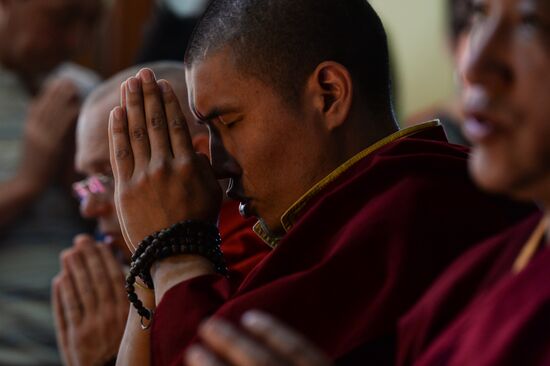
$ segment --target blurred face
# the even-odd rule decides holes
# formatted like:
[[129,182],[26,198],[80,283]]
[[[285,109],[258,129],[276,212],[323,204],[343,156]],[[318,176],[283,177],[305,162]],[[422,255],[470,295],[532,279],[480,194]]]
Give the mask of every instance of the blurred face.
[[463,101],[467,118],[461,128],[474,145],[470,162],[470,168],[474,178],[482,187],[490,191],[509,194],[519,198],[539,200],[550,204],[550,101],[550,2],[546,0],[476,0],[470,45],[463,66],[466,82]]
[[97,220],[99,231],[106,236],[106,242],[112,242],[119,250],[127,251],[118,221],[114,201],[114,194],[112,182],[113,175],[110,163],[107,126],[110,111],[117,103],[116,95],[112,98],[106,98],[85,108],[82,112],[78,122],[77,135],[76,170],[86,176],[88,180],[81,182],[87,186],[81,187],[82,191],[77,192],[80,198],[80,210],[83,217]]
[[7,62],[9,67],[23,72],[32,73],[48,71],[60,63],[69,59],[83,42],[90,34],[101,12],[101,0],[3,0],[2,17],[2,29],[4,40],[8,38],[9,42],[2,45],[4,62]]
[[327,155],[327,133],[313,107],[305,104],[298,110],[288,105],[274,89],[257,79],[240,73],[236,67],[230,51],[223,50],[209,56],[204,60],[189,66],[186,74],[191,108],[197,118],[208,126],[210,131],[210,147],[212,164],[219,178],[232,178],[227,196],[240,201],[247,215],[257,216],[274,232],[281,232],[280,218],[284,212],[310,188],[332,170]]

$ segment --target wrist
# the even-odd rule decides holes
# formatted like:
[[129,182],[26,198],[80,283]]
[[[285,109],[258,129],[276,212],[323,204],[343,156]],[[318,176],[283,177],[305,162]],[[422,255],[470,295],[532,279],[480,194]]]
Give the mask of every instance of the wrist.
[[154,263],[151,269],[151,276],[153,280],[155,288],[154,292],[157,305],[168,290],[180,283],[199,276],[215,273],[213,264],[207,259],[198,255],[189,255],[185,254],[167,258]]

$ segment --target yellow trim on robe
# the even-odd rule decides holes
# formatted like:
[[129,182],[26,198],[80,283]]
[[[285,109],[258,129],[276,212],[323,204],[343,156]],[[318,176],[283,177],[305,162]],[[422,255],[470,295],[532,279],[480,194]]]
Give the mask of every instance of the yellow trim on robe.
[[[323,190],[329,184],[334,181],[355,164],[367,156],[381,148],[401,138],[406,137],[424,130],[435,127],[440,126],[439,120],[435,120],[403,129],[402,129],[380,140],[354,156],[350,159],[341,165],[320,181],[311,188],[284,213],[281,218],[281,224],[286,234],[289,230],[294,226],[302,211],[309,201]],[[273,236],[259,220],[253,227],[254,232],[268,245],[272,248],[276,247],[281,238]]]
[[516,274],[522,271],[529,263],[534,256],[538,248],[543,244],[543,240],[550,225],[550,216],[544,216],[536,228],[527,242],[521,250],[513,265],[512,272]]

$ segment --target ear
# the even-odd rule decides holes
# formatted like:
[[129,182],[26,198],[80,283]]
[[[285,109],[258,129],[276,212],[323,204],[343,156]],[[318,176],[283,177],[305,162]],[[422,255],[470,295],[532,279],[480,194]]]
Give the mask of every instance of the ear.
[[201,153],[209,157],[210,157],[209,138],[208,134],[198,133],[192,139],[192,143],[195,151],[199,153]]
[[353,81],[350,73],[347,68],[337,62],[327,61],[318,65],[313,74],[309,78],[307,86],[309,94],[313,98],[315,107],[324,118],[327,129],[332,130],[338,127],[344,123],[348,117],[351,108],[353,97]]

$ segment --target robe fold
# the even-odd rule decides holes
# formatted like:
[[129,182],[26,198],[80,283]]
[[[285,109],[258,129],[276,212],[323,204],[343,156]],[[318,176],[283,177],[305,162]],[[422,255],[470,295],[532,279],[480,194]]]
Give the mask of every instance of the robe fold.
[[544,247],[538,251],[529,264],[518,274],[512,272],[513,264],[541,218],[542,214],[538,213],[519,224],[475,247],[455,261],[435,283],[414,308],[400,321],[398,365],[474,365],[478,366],[501,365],[550,365],[550,248]]
[[220,224],[219,228],[222,241],[222,250],[230,271],[230,278],[234,286],[238,286],[246,276],[265,256],[270,250],[265,244],[253,231],[254,219],[243,219],[238,211],[238,202],[232,201],[225,201],[222,205],[219,220]]
[[[393,364],[393,349],[398,319],[413,305],[432,282],[457,256],[472,246],[524,217],[529,209],[479,192],[467,176],[467,150],[447,143],[441,127],[431,125],[399,132],[374,145],[349,161],[308,193],[309,199],[303,203],[293,225],[275,248],[249,274],[238,289],[232,292],[230,280],[218,275],[201,276],[180,283],[167,292],[156,309],[151,336],[153,365],[181,365],[185,349],[196,340],[197,324],[212,315],[237,323],[244,311],[256,308],[272,314],[309,338],[333,359],[337,359],[360,347],[373,349],[377,365]],[[346,359],[349,364],[367,364],[369,359]]]

